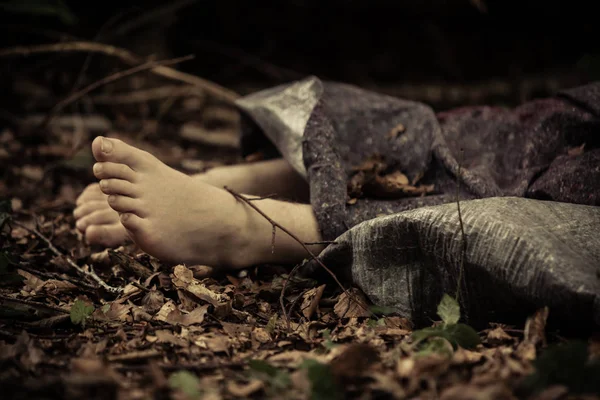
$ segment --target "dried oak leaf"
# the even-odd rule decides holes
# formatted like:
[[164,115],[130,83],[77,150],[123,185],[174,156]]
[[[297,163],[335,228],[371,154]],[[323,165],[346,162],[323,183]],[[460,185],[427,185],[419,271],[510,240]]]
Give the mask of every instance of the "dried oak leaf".
[[232,301],[228,295],[217,293],[209,289],[203,284],[195,279],[191,270],[182,265],[178,265],[174,267],[172,278],[172,282],[175,287],[184,290],[198,299],[206,302],[214,306],[215,310],[214,312],[217,317],[221,318],[230,314],[232,307]]
[[304,293],[302,297],[302,303],[300,307],[301,311],[305,318],[310,319],[317,310],[320,301],[326,285],[321,285],[321,286],[311,289]]
[[26,271],[18,269],[17,273],[26,279],[24,281],[25,285],[23,290],[30,292],[44,292],[52,294],[56,294],[62,292],[70,291],[78,289],[78,287],[70,282],[51,279],[45,281],[30,273]]
[[181,337],[174,335],[171,331],[164,329],[166,330],[156,330],[154,334],[157,338],[157,341],[161,343],[167,343],[172,344],[176,346],[183,347],[189,347],[189,342]]
[[528,360],[535,360],[537,352],[536,348],[541,345],[542,346],[546,345],[545,329],[549,311],[549,307],[545,307],[535,312],[535,314],[527,319],[524,332],[524,339],[519,345],[516,350],[516,354],[523,359]]
[[506,344],[514,342],[515,339],[504,331],[503,327],[498,326],[487,333],[487,343],[494,345]]
[[351,288],[340,295],[338,301],[334,307],[334,311],[337,316],[341,318],[347,318],[370,317],[371,313],[369,310],[369,306],[365,296],[359,289]]
[[340,355],[330,362],[330,365],[333,375],[339,378],[349,378],[363,375],[372,364],[376,363],[380,359],[377,350],[368,344],[359,343],[357,344],[352,344],[345,348]]

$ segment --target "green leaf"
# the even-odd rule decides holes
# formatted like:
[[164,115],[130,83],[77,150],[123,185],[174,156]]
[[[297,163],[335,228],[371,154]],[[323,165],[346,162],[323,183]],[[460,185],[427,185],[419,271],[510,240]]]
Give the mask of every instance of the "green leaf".
[[310,400],[337,400],[343,398],[342,393],[336,382],[329,366],[314,360],[308,359],[302,363],[301,368],[306,369],[308,378],[311,383],[311,393]]
[[194,399],[200,399],[202,394],[200,388],[200,381],[197,376],[190,372],[185,370],[181,370],[170,375],[168,382],[169,386],[172,390],[178,390],[186,394],[189,398]]
[[270,335],[274,334],[277,326],[278,315],[276,314],[274,314],[269,320],[265,328],[265,329]]
[[429,338],[436,337],[441,337],[447,340],[455,347],[460,346],[466,349],[470,349],[476,347],[480,342],[479,336],[473,328],[465,324],[455,324],[451,325],[442,325],[434,327],[426,328],[419,330],[413,332],[412,337],[415,344],[417,344]]
[[437,313],[445,324],[448,325],[457,324],[460,318],[460,306],[458,302],[452,297],[445,293],[437,308]]
[[291,384],[291,379],[288,372],[284,370],[276,368],[267,362],[262,360],[249,360],[250,373],[256,378],[267,382],[272,387],[276,389],[283,389],[287,387]]
[[65,3],[61,0],[9,0],[0,3],[0,9],[10,12],[15,13],[43,16],[58,17],[65,25],[74,25],[77,21],[77,17],[73,14]]
[[325,340],[322,344],[324,348],[330,351],[339,345],[335,343],[334,343],[331,338],[331,333],[330,329],[324,329],[320,331],[322,335],[323,339],[325,339]]
[[589,361],[588,344],[582,341],[573,341],[562,345],[555,345],[550,347],[537,358],[534,362],[535,372],[527,377],[521,385],[520,390],[530,394],[539,392],[550,386],[557,385],[562,385],[568,388],[569,392],[581,394],[596,394],[600,393],[600,360]]
[[453,346],[449,341],[444,338],[440,337],[433,337],[424,344],[419,350],[416,354],[419,356],[426,356],[433,353],[447,356],[451,356],[453,352]]
[[262,373],[272,377],[276,375],[278,373],[278,369],[267,362],[262,360],[250,360],[248,364],[251,370],[258,373]]
[[379,315],[387,315],[392,314],[397,312],[397,310],[393,308],[389,307],[374,305],[370,307],[370,311],[374,314]]
[[85,322],[91,315],[94,311],[94,307],[82,300],[76,299],[70,311],[70,318],[72,323],[76,325],[81,325],[85,328]]

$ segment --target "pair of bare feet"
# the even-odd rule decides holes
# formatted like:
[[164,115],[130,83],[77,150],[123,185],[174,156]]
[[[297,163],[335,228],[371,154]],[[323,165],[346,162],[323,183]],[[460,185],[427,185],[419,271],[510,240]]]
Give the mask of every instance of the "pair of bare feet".
[[[215,267],[242,268],[261,263],[272,262],[295,263],[306,256],[301,246],[286,235],[278,235],[274,252],[271,245],[271,224],[245,204],[220,187],[227,186],[239,192],[253,191],[257,194],[274,189],[293,193],[303,182],[282,160],[257,166],[217,169],[206,174],[189,176],[169,167],[150,154],[116,139],[97,137],[92,144],[92,152],[97,162],[92,169],[100,182],[87,187],[78,199],[74,213],[77,229],[84,233],[89,243],[113,247],[121,244],[130,238],[144,251],[164,261],[191,264],[205,264]],[[267,214],[307,242],[320,242],[318,226],[310,205],[289,203],[265,198],[256,204]],[[314,251],[318,253],[322,246],[315,246]]]

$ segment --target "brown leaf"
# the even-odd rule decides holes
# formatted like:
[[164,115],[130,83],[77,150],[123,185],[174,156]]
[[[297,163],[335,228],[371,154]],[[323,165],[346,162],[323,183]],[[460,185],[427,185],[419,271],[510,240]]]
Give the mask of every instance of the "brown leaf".
[[231,337],[238,337],[245,334],[249,335],[252,330],[251,326],[244,324],[238,324],[226,322],[222,321],[221,324],[225,332]]
[[207,349],[213,352],[218,353],[229,353],[230,343],[228,337],[221,335],[216,335],[212,333],[208,333],[198,337],[194,338],[193,342],[198,346],[204,349]]
[[141,301],[143,310],[149,314],[153,314],[160,310],[165,303],[165,301],[163,293],[157,290],[151,290],[145,294]]
[[156,330],[155,335],[160,343],[169,343],[181,347],[188,347],[190,342],[180,337],[174,335],[171,331],[167,330]]
[[445,390],[441,393],[440,400],[486,400],[490,399],[505,400],[514,400],[518,399],[514,396],[509,388],[502,384],[498,383],[488,386],[481,387],[474,385],[455,385]]
[[199,325],[203,323],[206,313],[207,315],[209,305],[202,305],[197,307],[189,313],[183,315],[179,323],[184,326]]
[[383,176],[375,176],[375,179],[369,182],[363,186],[363,192],[368,195],[385,198],[394,198],[410,196],[422,195],[430,193],[434,190],[434,185],[422,185],[416,186],[410,185],[408,178],[403,173],[396,171]]
[[568,155],[572,157],[580,155],[584,152],[584,149],[586,144],[584,142],[582,145],[568,149]]
[[487,335],[487,342],[492,345],[496,345],[509,343],[514,342],[514,338],[508,334],[500,327],[496,327],[496,328],[489,331]]
[[95,319],[99,320],[114,321],[131,321],[132,319],[130,312],[132,305],[126,304],[121,304],[116,301],[109,304],[108,310],[104,307],[97,308],[92,315]]
[[366,172],[379,173],[383,171],[387,168],[387,164],[384,161],[383,157],[378,154],[374,154],[367,158],[362,163],[357,166],[350,168],[354,171],[361,171]]
[[78,287],[70,282],[51,279],[45,281],[28,272],[18,269],[18,274],[26,278],[24,282],[25,284],[24,291],[44,292],[49,293],[55,295],[61,292],[65,292],[79,289]]
[[366,298],[360,289],[352,288],[340,295],[338,301],[334,307],[334,311],[337,316],[341,318],[371,317],[371,315]]
[[260,327],[257,327],[252,330],[251,337],[253,342],[257,344],[256,348],[257,346],[258,348],[258,344],[263,344],[267,343],[272,342],[272,339],[270,334],[264,328]]
[[302,313],[306,319],[310,319],[317,310],[320,301],[326,285],[322,285],[318,287],[311,289],[304,293],[302,303],[300,307]]
[[371,365],[379,361],[379,355],[376,349],[367,344],[359,343],[359,344],[350,344],[338,357],[331,361],[330,365],[332,373],[337,377],[344,378],[354,377],[363,375]]
[[545,307],[535,312],[535,314],[527,319],[524,332],[524,339],[519,345],[516,350],[516,354],[523,359],[528,360],[534,360],[537,355],[537,347],[546,345],[545,328],[549,312],[549,307]]
[[215,308],[215,315],[220,318],[224,317],[230,314],[232,306],[232,302],[229,296],[212,291],[203,284],[195,279],[191,270],[182,265],[176,265],[173,271],[172,278],[173,285],[176,287],[184,290],[198,299],[212,304]]

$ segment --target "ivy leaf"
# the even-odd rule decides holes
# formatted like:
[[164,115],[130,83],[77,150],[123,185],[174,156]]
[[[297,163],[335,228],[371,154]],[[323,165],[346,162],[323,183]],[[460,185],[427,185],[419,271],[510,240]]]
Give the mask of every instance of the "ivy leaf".
[[311,391],[310,400],[337,400],[343,398],[342,393],[336,382],[329,366],[314,360],[308,359],[302,363],[301,368],[306,369],[308,378],[311,383]]
[[197,376],[190,372],[185,370],[181,370],[170,375],[168,382],[169,386],[172,390],[178,390],[182,392],[192,399],[200,399],[202,394],[200,390],[200,381]]
[[76,299],[70,311],[70,318],[72,323],[76,325],[80,325],[85,328],[85,322],[91,315],[94,311],[94,307],[82,300]]
[[445,325],[450,325],[457,324],[460,318],[460,306],[458,302],[452,297],[445,293],[437,308],[437,313],[443,321]]

